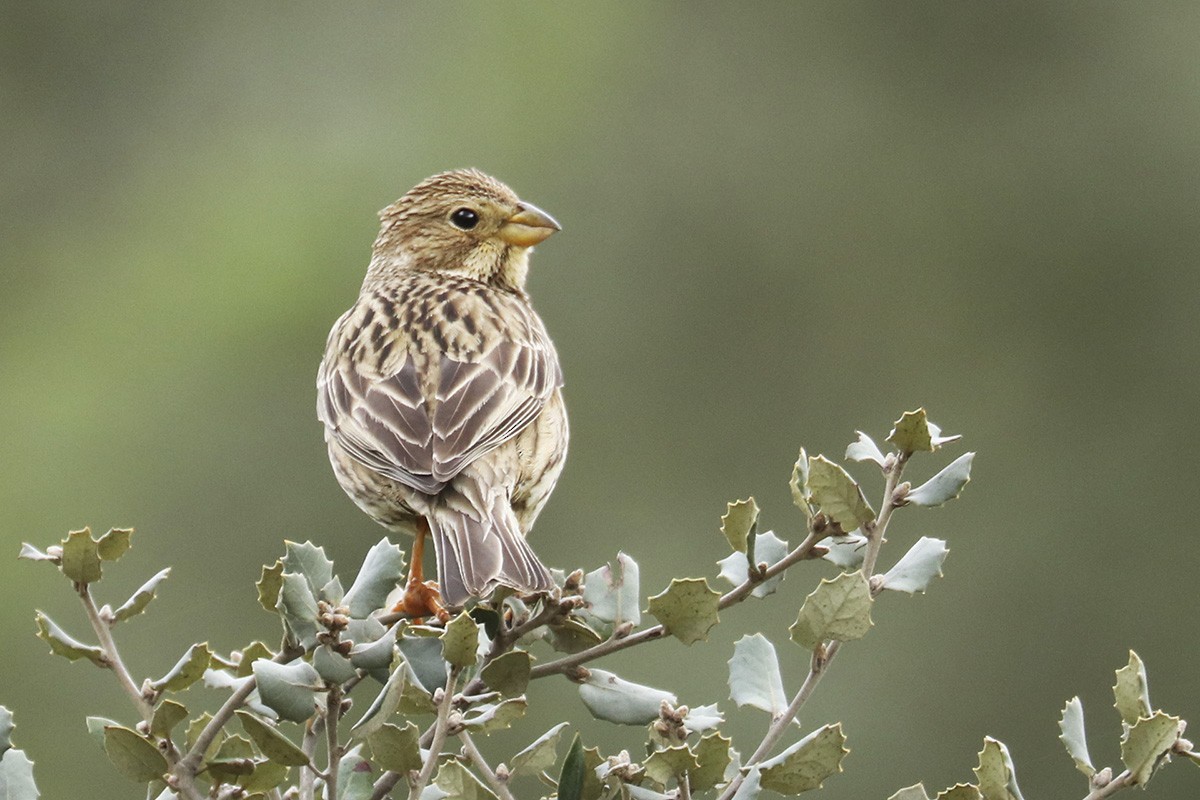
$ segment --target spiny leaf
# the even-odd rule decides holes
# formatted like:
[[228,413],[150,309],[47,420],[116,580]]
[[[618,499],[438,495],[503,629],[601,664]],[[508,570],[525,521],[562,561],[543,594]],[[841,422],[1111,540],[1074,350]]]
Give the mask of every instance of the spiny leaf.
[[961,783],[940,792],[937,796],[936,800],[983,800],[978,787],[973,784],[963,784]]
[[416,724],[409,720],[404,728],[388,723],[383,724],[380,728],[367,737],[375,762],[384,769],[405,774],[411,770],[420,769],[422,761],[419,745],[420,731]]
[[733,796],[732,800],[757,800],[761,793],[761,775],[759,765],[749,767],[741,784]]
[[11,735],[14,729],[13,717],[11,712],[5,706],[0,706],[0,758],[8,750],[12,747],[11,739]]
[[901,789],[888,798],[888,800],[930,800],[922,782],[914,785]]
[[595,718],[619,724],[644,725],[658,718],[662,702],[666,701],[672,705],[677,705],[677,698],[669,692],[625,681],[614,674],[603,670],[592,669],[583,683],[579,686],[580,697]]
[[958,440],[961,436],[942,436],[940,428],[928,420],[925,409],[920,408],[912,412],[906,412],[894,424],[894,428],[886,439],[903,452],[911,454],[918,451],[933,452],[943,445]]
[[113,622],[119,622],[141,613],[154,598],[159,584],[169,576],[171,569],[168,567],[158,572],[143,585],[113,613]]
[[345,596],[343,602],[349,609],[351,618],[363,618],[384,606],[387,596],[397,585],[404,575],[405,560],[401,549],[385,538],[379,542],[368,552],[353,584]]
[[131,537],[134,531],[133,529],[126,529],[112,528],[100,537],[97,543],[97,551],[100,558],[106,561],[116,561],[128,550],[131,544]]
[[282,577],[284,566],[282,560],[277,560],[272,566],[262,566],[261,576],[256,585],[260,605],[270,613],[278,613],[278,604],[282,583]]
[[48,561],[57,564],[61,563],[61,553],[57,553],[53,554],[45,552],[28,543],[23,543],[17,558],[34,561]]
[[1096,771],[1091,761],[1087,746],[1082,705],[1079,697],[1077,696],[1067,702],[1063,709],[1059,724],[1061,732],[1060,739],[1068,753],[1072,758],[1077,768],[1090,779]]
[[118,726],[109,726],[104,728],[105,736],[105,751],[109,759],[120,773],[131,780],[141,783],[146,783],[161,778],[168,768],[167,761],[154,745],[131,729]]
[[817,588],[806,599],[798,615],[797,621],[789,628],[792,640],[812,651],[826,639],[851,640],[863,637],[871,626],[870,611],[873,602],[868,584],[861,572],[843,573],[833,580],[823,579]]
[[1182,727],[1180,718],[1168,715],[1161,711],[1155,711],[1152,716],[1138,720],[1129,730],[1121,744],[1121,760],[1133,775],[1132,785],[1145,785],[1149,780],[1153,772],[1169,755],[1171,750],[1180,736]]
[[528,704],[524,697],[505,699],[498,703],[492,704],[488,703],[477,705],[463,716],[463,725],[470,731],[480,733],[489,734],[495,731],[509,728],[518,719],[524,716]]
[[941,567],[948,553],[944,540],[921,537],[889,571],[882,576],[882,588],[913,594],[915,592],[925,592],[932,579],[942,575]]
[[564,728],[568,726],[568,722],[562,722],[554,726],[529,745],[513,756],[509,761],[509,767],[512,774],[521,774],[538,775],[550,769],[556,761],[558,743]]
[[340,759],[337,786],[335,797],[339,800],[369,800],[373,793],[373,782],[372,767],[369,761],[363,757],[361,746],[355,746]]
[[101,561],[96,541],[92,539],[90,529],[85,529],[69,532],[67,539],[61,542],[63,554],[61,568],[66,577],[76,583],[86,584],[98,581],[102,578]]
[[860,568],[864,560],[868,539],[860,533],[854,532],[844,536],[828,537],[817,543],[828,550],[822,558],[840,567],[845,571],[853,571]]
[[841,761],[849,751],[844,747],[845,739],[839,723],[817,729],[775,757],[762,762],[760,766],[760,780],[762,788],[787,795],[794,795],[808,790],[820,788],[824,780],[831,775],[842,771]]
[[208,647],[207,643],[193,644],[167,674],[151,683],[151,687],[157,691],[179,691],[185,689],[203,677],[212,660],[212,654]]
[[348,658],[333,650],[329,644],[319,644],[313,652],[312,663],[314,667],[324,680],[329,683],[344,683],[355,677],[356,669]]
[[588,618],[612,625],[622,622],[628,622],[635,626],[640,625],[640,602],[639,568],[637,562],[623,552],[618,552],[614,565],[606,565],[586,575],[583,593],[584,613]]
[[905,503],[927,507],[935,507],[957,498],[970,479],[970,473],[975,452],[968,452],[956,459],[919,487],[910,491],[904,498]]
[[253,662],[253,671],[257,684],[257,688],[264,704],[278,714],[281,718],[296,722],[303,722],[314,714],[315,692],[323,687],[320,676],[308,662],[298,661],[291,664],[278,664],[264,659]]
[[1141,718],[1150,717],[1151,711],[1147,678],[1143,662],[1135,652],[1130,649],[1128,665],[1116,671],[1116,682],[1113,688],[1115,700],[1114,704],[1126,725],[1133,725]]
[[[355,735],[368,738],[385,724],[387,720],[399,707],[406,688],[410,681],[410,670],[406,662],[400,660],[392,671],[383,687],[359,720],[353,726],[352,731]],[[432,708],[432,702],[428,700],[428,695],[423,696]]]
[[979,792],[984,800],[1023,800],[1015,778],[1015,770],[1007,748],[1003,743],[991,737],[985,737],[983,749],[979,752],[979,764],[974,770],[978,783]]
[[495,795],[481,783],[477,777],[463,766],[460,762],[452,759],[441,764],[435,779],[435,784],[438,788],[447,793],[446,800],[495,800]]
[[307,649],[315,645],[320,627],[318,623],[318,608],[316,598],[307,579],[299,573],[285,572],[281,578],[281,587],[278,598],[277,608],[292,639],[303,648]]
[[523,694],[529,684],[533,659],[526,650],[513,650],[490,661],[480,672],[480,677],[489,688],[507,697],[513,697]]
[[748,553],[748,545],[752,549],[751,539],[756,531],[759,509],[754,498],[751,497],[745,500],[738,500],[727,504],[727,511],[721,518],[721,531],[735,552]]
[[12,750],[0,758],[0,798],[7,800],[36,800],[40,795],[33,776],[33,763],[22,750]]
[[699,767],[689,774],[689,786],[693,792],[706,790],[723,781],[725,772],[731,761],[731,740],[718,733],[710,733],[702,738],[696,747],[695,754]]
[[766,711],[774,717],[787,706],[788,700],[784,693],[777,655],[773,644],[761,633],[744,636],[735,643],[733,655],[729,661],[729,675],[730,697],[739,707],[750,706]]
[[819,455],[809,459],[809,471],[808,486],[813,502],[840,525],[843,531],[849,532],[875,519],[875,514],[862,492],[861,488],[841,466]]
[[43,613],[38,611],[35,618],[38,628],[37,636],[47,642],[50,646],[52,653],[62,656],[72,661],[84,658],[101,667],[108,666],[108,661],[102,649],[98,646],[85,644],[65,633],[62,629]]
[[309,760],[302,750],[284,735],[273,725],[267,723],[250,713],[240,709],[235,712],[244,730],[266,757],[275,762],[287,766],[301,766],[308,764]]
[[479,645],[479,626],[465,610],[446,625],[445,630],[441,637],[442,643],[442,657],[449,663],[455,666],[464,667],[473,666],[476,662]]
[[163,699],[154,710],[150,725],[151,733],[162,738],[169,737],[174,727],[187,718],[188,712],[185,706],[173,700]]
[[856,431],[858,439],[848,446],[845,453],[845,458],[859,462],[866,461],[871,461],[882,467],[885,461],[885,457],[871,437],[861,431]]
[[691,773],[699,770],[700,765],[694,753],[685,744],[654,751],[643,763],[646,777],[664,787],[674,780],[677,780],[686,773]]
[[237,677],[244,677],[252,674],[252,664],[259,659],[271,659],[276,655],[266,644],[260,641],[255,641],[241,650],[235,673]]
[[292,541],[285,541],[286,554],[283,559],[284,572],[299,574],[304,576],[314,597],[318,596],[321,591],[333,578],[333,562],[327,557],[323,548],[315,545],[310,541],[299,543]]
[[688,645],[707,639],[708,633],[719,621],[718,606],[720,594],[709,588],[706,579],[673,579],[669,587],[663,592],[650,598],[648,611],[662,623],[667,632],[675,636]]
[[[788,542],[780,539],[770,530],[755,537],[755,560],[760,564],[765,562],[769,567],[782,559],[789,551]],[[738,587],[749,578],[749,562],[745,554],[735,551],[725,558],[717,562],[721,567],[719,577]],[[773,577],[756,585],[751,592],[753,596],[761,598],[773,593],[787,573],[781,572]]]
[[802,446],[798,459],[794,465],[789,484],[794,504],[804,512],[806,516],[811,517],[812,511],[809,502],[809,492],[808,488],[809,476],[809,457]]

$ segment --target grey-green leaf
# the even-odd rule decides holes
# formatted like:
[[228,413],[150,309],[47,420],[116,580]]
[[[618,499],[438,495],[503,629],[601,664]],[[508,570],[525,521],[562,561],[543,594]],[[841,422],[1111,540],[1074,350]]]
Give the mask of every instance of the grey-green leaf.
[[266,757],[275,762],[287,766],[301,766],[307,764],[309,760],[301,749],[279,731],[277,727],[266,722],[246,711],[240,709],[235,712],[244,730]]
[[0,797],[4,800],[36,800],[40,795],[33,776],[33,762],[29,760],[22,750],[12,749],[0,756]]
[[102,577],[101,562],[96,541],[92,539],[90,529],[85,529],[69,532],[67,539],[61,541],[62,553],[61,569],[67,578],[77,583],[90,583],[98,581]]
[[1116,708],[1125,724],[1130,726],[1135,724],[1140,718],[1149,717],[1151,712],[1147,678],[1143,662],[1137,654],[1131,649],[1127,666],[1116,671],[1116,682],[1113,688]]
[[343,602],[349,609],[351,618],[363,618],[384,606],[387,596],[404,576],[405,559],[400,548],[384,538],[369,550],[353,584],[345,596]]
[[111,561],[116,561],[128,550],[131,544],[131,538],[134,529],[125,529],[113,528],[101,536],[97,542],[97,553],[102,560]]
[[271,661],[259,659],[253,663],[253,671],[262,702],[284,719],[297,722],[303,722],[313,715],[315,707],[315,692],[324,687],[320,676],[310,664],[300,661],[289,664],[277,664]]
[[524,716],[528,704],[524,697],[506,699],[494,704],[486,703],[475,706],[466,713],[463,718],[463,724],[469,731],[488,734],[498,730],[507,729],[518,719]]
[[327,644],[320,644],[313,652],[312,664],[323,679],[330,683],[344,683],[355,677],[357,673],[356,669],[348,658],[335,651]]
[[634,725],[644,725],[658,718],[661,704],[665,700],[672,705],[677,704],[677,698],[669,692],[625,681],[614,674],[603,670],[591,669],[587,678],[579,687],[580,697],[592,715],[599,719],[619,724]]
[[864,560],[868,539],[859,532],[853,532],[844,536],[830,537],[821,540],[818,545],[827,549],[822,558],[840,567],[845,571],[851,572],[859,569]]
[[1015,779],[1015,770],[1007,747],[1001,742],[990,737],[985,737],[984,747],[979,754],[979,766],[975,768],[978,787],[983,800],[1024,800]]
[[420,729],[410,720],[403,729],[391,723],[386,723],[366,737],[375,761],[382,768],[403,774],[423,766],[419,745]]
[[939,506],[958,497],[964,487],[970,480],[970,473],[975,452],[968,452],[956,459],[919,487],[911,490],[904,498],[907,503],[927,507]]
[[174,727],[187,718],[188,712],[185,706],[173,700],[164,699],[155,707],[150,725],[150,730],[154,735],[165,738],[169,737]]
[[282,559],[285,573],[293,573],[303,575],[314,598],[333,578],[333,562],[327,558],[323,548],[319,547],[308,541],[302,544],[292,541],[285,541],[286,556]]
[[490,661],[480,672],[480,677],[489,688],[507,697],[515,697],[524,693],[529,683],[533,659],[526,650],[513,650]]
[[734,551],[743,553],[752,552],[753,545],[751,540],[755,533],[759,514],[759,509],[754,498],[750,497],[745,500],[739,500],[728,503],[726,512],[721,518],[721,531]]
[[888,798],[888,800],[930,800],[930,799],[922,783],[918,783],[911,786],[901,789]]
[[845,738],[839,724],[827,725],[813,732],[778,755],[760,763],[761,788],[787,795],[793,795],[820,787],[826,778],[842,770],[841,762],[848,751],[844,746]]
[[933,578],[942,576],[941,567],[948,553],[945,541],[922,536],[889,571],[882,576],[882,588],[909,593],[924,592]]
[[851,640],[863,637],[871,626],[870,611],[873,602],[868,584],[861,572],[843,573],[833,580],[823,579],[819,585],[806,599],[798,615],[797,621],[789,628],[792,640],[812,651],[825,639]]
[[466,667],[475,665],[479,646],[479,626],[465,610],[448,623],[442,636],[443,650],[442,656],[448,663],[460,667]]
[[861,488],[841,466],[819,455],[809,459],[809,472],[808,487],[812,499],[821,510],[840,525],[843,531],[849,532],[875,519],[875,514],[862,492]]
[[584,604],[584,615],[591,619],[610,624],[629,622],[636,626],[640,624],[640,592],[638,563],[623,552],[618,552],[614,565],[605,565],[585,576],[583,596]]
[[858,439],[848,446],[845,453],[845,458],[859,462],[866,461],[871,461],[882,467],[886,458],[870,436],[861,431],[856,431]]
[[649,612],[662,623],[666,631],[688,645],[707,639],[709,631],[719,622],[718,609],[720,594],[708,587],[706,579],[673,579],[669,587],[661,593],[650,598],[648,604]]
[[118,726],[105,727],[105,751],[109,759],[120,773],[131,780],[141,783],[146,783],[161,778],[168,768],[167,761],[154,745],[131,729]]
[[38,628],[37,636],[50,645],[51,652],[73,661],[85,658],[98,666],[107,666],[108,662],[103,650],[98,646],[86,644],[75,639],[66,633],[46,615],[39,611],[35,618]]
[[315,644],[318,631],[318,608],[315,594],[306,578],[298,573],[285,572],[282,576],[277,608],[294,640],[306,650]]
[[1089,756],[1086,739],[1083,711],[1080,698],[1076,696],[1067,702],[1063,709],[1059,725],[1061,732],[1060,739],[1079,770],[1090,779],[1096,772]]
[[113,622],[120,622],[141,613],[154,598],[159,584],[169,576],[171,569],[168,567],[158,572],[144,584],[113,613]]
[[[758,534],[755,538],[755,559],[758,564],[766,563],[768,567],[776,563],[788,553],[789,547],[788,542],[780,539],[771,531]],[[736,551],[718,562],[721,568],[719,576],[735,586],[742,585],[749,577],[749,562],[745,554]],[[781,572],[773,577],[756,585],[750,594],[756,597],[764,597],[773,593],[784,578],[786,572]]]
[[13,717],[11,712],[5,706],[0,706],[0,756],[12,747],[11,736],[14,729]]
[[1145,785],[1149,780],[1153,772],[1166,758],[1180,736],[1182,727],[1180,718],[1169,715],[1161,711],[1156,711],[1151,716],[1139,720],[1131,726],[1121,744],[1121,760],[1133,775],[1132,785]]
[[729,675],[730,697],[740,708],[748,705],[765,711],[774,716],[788,706],[788,700],[784,692],[776,650],[771,642],[760,633],[741,637],[734,645],[734,653],[729,662]]
[[569,723],[561,721],[529,745],[513,756],[509,761],[509,767],[512,774],[519,774],[538,775],[550,769],[557,760],[557,747],[563,731]]
[[17,558],[34,561],[48,561],[56,564],[61,563],[61,554],[52,554],[45,552],[34,546],[28,543],[23,543]]
[[185,689],[203,677],[212,660],[212,654],[206,642],[191,646],[167,674],[151,683],[152,688],[158,691],[179,691]]
[[586,774],[586,766],[583,748],[580,736],[576,734],[565,758],[558,782],[557,800],[582,800]]

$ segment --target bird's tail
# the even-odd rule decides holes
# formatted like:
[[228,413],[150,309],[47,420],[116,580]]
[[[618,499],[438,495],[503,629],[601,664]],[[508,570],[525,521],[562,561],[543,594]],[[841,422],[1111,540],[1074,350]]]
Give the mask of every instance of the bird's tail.
[[439,503],[429,513],[430,528],[437,560],[439,587],[443,602],[450,607],[462,606],[469,597],[484,597],[501,584],[525,593],[548,591],[555,586],[553,578],[525,540],[510,505],[501,495],[493,498],[489,509],[482,513],[475,508]]

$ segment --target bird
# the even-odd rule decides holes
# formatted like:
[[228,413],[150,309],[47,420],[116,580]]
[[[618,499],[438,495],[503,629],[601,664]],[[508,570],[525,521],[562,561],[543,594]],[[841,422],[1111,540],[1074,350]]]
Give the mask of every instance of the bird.
[[[379,213],[381,224],[357,301],[332,326],[317,377],[317,409],[334,473],[343,490],[365,512],[389,530],[415,535],[404,596],[394,609],[417,617],[440,616],[504,585],[522,594],[549,593],[556,583],[525,539],[562,473],[568,446],[568,422],[562,394],[563,376],[556,350],[525,289],[531,249],[562,228],[548,213],[521,199],[501,181],[473,168],[442,172],[422,181]],[[426,537],[432,540],[437,566],[437,585],[423,581],[422,559]]]

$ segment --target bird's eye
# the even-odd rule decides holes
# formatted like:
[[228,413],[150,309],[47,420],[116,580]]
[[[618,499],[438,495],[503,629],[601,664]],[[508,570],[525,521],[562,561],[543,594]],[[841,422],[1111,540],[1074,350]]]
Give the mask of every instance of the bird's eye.
[[451,213],[450,218],[451,223],[456,227],[462,230],[471,230],[479,223],[479,214],[471,208],[462,207],[457,209]]

